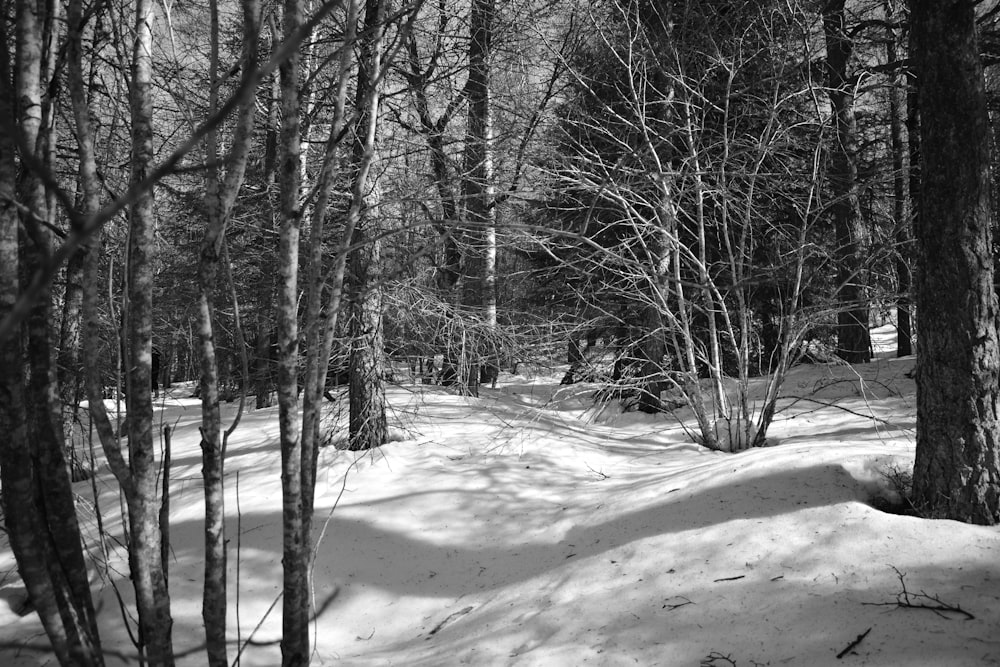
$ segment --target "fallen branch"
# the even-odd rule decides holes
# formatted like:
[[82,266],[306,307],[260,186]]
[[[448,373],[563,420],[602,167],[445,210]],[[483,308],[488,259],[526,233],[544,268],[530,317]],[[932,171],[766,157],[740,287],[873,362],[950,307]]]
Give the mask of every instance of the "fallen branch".
[[724,655],[718,652],[714,651],[701,659],[700,667],[719,667],[721,666],[736,667],[736,662],[732,659],[731,655]]
[[469,613],[473,610],[473,606],[468,606],[461,610],[452,613],[444,619],[428,633],[428,636],[424,639],[429,640],[447,624],[455,619],[465,615]]
[[836,655],[836,659],[841,659],[860,644],[863,640],[871,631],[873,627],[869,627],[866,631],[859,635],[846,647]]
[[923,609],[931,611],[943,618],[948,618],[943,612],[955,613],[965,616],[967,620],[974,620],[975,616],[958,605],[951,605],[941,600],[939,596],[927,594],[923,591],[913,593],[907,590],[905,582],[905,573],[901,573],[896,567],[890,566],[896,573],[900,581],[902,591],[897,594],[895,602],[869,603],[861,603],[866,606],[895,606],[900,608]]

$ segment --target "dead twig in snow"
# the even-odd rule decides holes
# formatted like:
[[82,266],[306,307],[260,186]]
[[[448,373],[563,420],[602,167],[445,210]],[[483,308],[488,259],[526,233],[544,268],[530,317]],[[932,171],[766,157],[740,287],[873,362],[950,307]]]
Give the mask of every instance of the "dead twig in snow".
[[939,596],[927,594],[923,591],[912,593],[906,588],[905,579],[906,574],[901,572],[894,566],[890,566],[896,573],[899,579],[902,590],[897,594],[895,602],[870,603],[861,603],[867,606],[895,606],[900,608],[925,609],[933,612],[943,618],[948,618],[943,612],[955,613],[965,616],[967,620],[974,620],[975,616],[958,605],[951,605],[941,600]]
[[841,659],[859,645],[871,631],[873,627],[869,627],[868,629],[859,635],[846,647],[836,655],[836,659]]
[[662,607],[662,609],[667,609],[670,611],[672,611],[687,605],[695,604],[694,602],[683,596],[677,596],[669,599],[679,600],[683,600],[683,602],[676,603],[672,603],[666,602]]
[[700,663],[700,667],[736,667],[736,662],[732,659],[730,655],[726,655],[713,651],[702,659]]
[[713,580],[713,583],[732,581],[742,579],[747,575],[739,575],[737,576],[717,579]]
[[587,467],[590,472],[594,473],[595,477],[596,475],[599,482],[610,478],[610,476],[601,471],[596,470],[587,463]]
[[454,612],[448,616],[439,623],[430,631],[425,639],[429,640],[447,624],[452,621],[471,612],[474,607],[472,606],[468,606],[461,610]]

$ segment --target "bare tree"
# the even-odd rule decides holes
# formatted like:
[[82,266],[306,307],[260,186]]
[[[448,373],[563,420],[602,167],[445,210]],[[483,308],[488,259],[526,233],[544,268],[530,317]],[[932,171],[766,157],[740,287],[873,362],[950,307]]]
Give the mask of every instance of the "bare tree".
[[[808,61],[809,50],[793,48],[808,33],[803,16],[793,13],[775,22],[770,11],[749,7],[729,15],[721,27],[711,10],[670,13],[670,4],[619,3],[611,15],[594,14],[591,29],[599,49],[571,67],[578,91],[565,110],[565,158],[559,172],[556,210],[578,214],[559,238],[577,238],[577,253],[552,245],[552,255],[573,278],[577,296],[590,312],[603,312],[604,326],[621,341],[620,363],[610,379],[637,392],[637,406],[657,410],[662,390],[669,390],[692,410],[696,420],[693,437],[709,447],[732,451],[764,444],[783,379],[815,317],[803,310],[803,296],[812,280],[813,247],[808,243],[820,225],[817,185],[820,123],[812,114],[808,68],[792,70],[783,62],[765,57],[758,44],[786,43],[792,60]],[[764,401],[752,401],[749,392],[751,376],[771,370]],[[805,168],[813,177],[801,181],[794,173]],[[710,58],[703,41],[711,34]],[[767,343],[759,331],[772,330]]]

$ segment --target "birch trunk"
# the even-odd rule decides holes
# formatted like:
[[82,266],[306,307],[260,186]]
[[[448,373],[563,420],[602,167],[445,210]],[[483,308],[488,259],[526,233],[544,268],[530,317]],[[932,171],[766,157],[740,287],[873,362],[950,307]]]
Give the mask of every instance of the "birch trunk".
[[[99,665],[103,663],[70,482],[63,457],[61,419],[57,405],[52,352],[49,346],[50,297],[47,290],[33,307],[21,331],[0,339],[0,363],[8,371],[0,375],[0,431],[6,435],[0,442],[0,479],[7,535],[23,581],[60,664]],[[49,247],[49,233],[38,223],[47,219],[46,195],[36,174],[27,170],[19,181],[15,155],[18,149],[10,132],[0,132],[0,319],[12,312],[20,292],[21,274],[36,272]],[[6,119],[16,119],[22,145],[32,148],[37,162],[44,162],[51,137],[44,133],[42,83],[46,28],[53,27],[45,18],[54,8],[26,3],[17,7],[14,63],[9,60],[10,48],[0,51],[0,111]],[[19,226],[28,233],[22,258],[19,252]],[[19,216],[15,201],[25,205],[26,213]],[[9,88],[10,80],[17,80],[17,90]]]
[[[217,290],[220,262],[226,229],[235,200],[244,180],[253,132],[256,100],[254,95],[248,95],[240,104],[224,177],[219,172],[219,142],[217,130],[213,129],[206,134],[205,150],[207,162],[205,204],[207,219],[199,260],[198,330],[201,376],[202,425],[201,429],[202,471],[205,493],[205,558],[203,604],[202,614],[205,625],[208,662],[214,667],[226,667],[228,663],[226,642],[227,590],[227,561],[225,528],[224,477],[225,437],[222,432],[219,390],[219,371],[214,338],[214,296]],[[241,67],[248,72],[257,67],[257,47],[260,8],[257,0],[243,0],[243,36]],[[218,112],[219,39],[218,2],[210,0],[210,84],[208,116]]]
[[[152,426],[153,416],[151,390],[154,238],[155,218],[153,194],[149,191],[136,198],[129,211],[128,298],[126,358],[129,465],[134,495],[128,504],[134,584],[141,632],[150,665],[173,666],[172,625],[169,595],[161,557],[158,473]],[[133,45],[131,80],[132,148],[131,178],[133,183],[141,182],[147,177],[153,165],[152,26],[155,14],[152,0],[136,0],[135,40]]]
[[323,302],[329,282],[325,273],[323,246],[325,222],[339,171],[337,167],[340,146],[346,123],[345,111],[350,71],[358,18],[358,0],[348,0],[345,11],[345,31],[338,65],[339,69],[335,90],[333,116],[325,148],[315,204],[312,209],[309,249],[308,291],[306,313],[306,344],[307,352],[303,398],[302,457],[303,541],[312,552],[311,525],[320,436],[321,409],[339,308],[339,296],[342,291],[345,246],[352,234],[355,219],[353,202],[349,210],[340,251],[336,259],[332,278],[333,292],[338,298],[324,308]]
[[[301,154],[299,82],[300,58],[296,49],[280,67],[281,107],[282,122],[279,144],[280,237],[276,320],[278,335],[277,382],[282,469],[283,523],[283,611],[281,650],[283,667],[307,666],[309,660],[309,621],[308,548],[303,542],[301,447],[298,392],[298,325],[297,318],[299,241],[301,220],[300,198],[301,176],[300,166]],[[290,39],[303,21],[302,0],[284,0],[282,30],[285,39]]]

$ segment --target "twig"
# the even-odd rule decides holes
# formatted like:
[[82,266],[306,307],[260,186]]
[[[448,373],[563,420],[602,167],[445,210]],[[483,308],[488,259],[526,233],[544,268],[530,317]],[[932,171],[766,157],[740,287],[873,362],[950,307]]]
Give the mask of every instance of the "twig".
[[730,581],[738,580],[746,577],[744,575],[740,575],[738,576],[729,577],[713,580],[713,583],[723,582]]
[[718,652],[713,651],[702,659],[700,665],[702,667],[714,667],[717,665],[727,665],[730,667],[736,667],[736,662],[731,657],[731,655],[724,655]]
[[598,477],[598,481],[602,481],[606,479],[610,479],[610,476],[605,473],[601,471],[596,470],[587,463],[587,468]]
[[[240,503],[240,487],[239,470],[237,470],[235,477],[236,507],[237,513],[236,576],[235,604],[236,626],[237,637],[236,642],[236,646],[242,646],[241,623],[240,613],[241,569],[242,517]],[[234,667],[240,667],[241,664],[240,659],[242,653],[242,649],[240,649],[233,663]]]
[[[905,573],[901,573],[895,566],[890,566],[896,573],[900,581],[902,591],[896,595],[896,602],[868,603],[861,603],[866,606],[895,606],[900,608],[925,609],[933,612],[943,618],[949,618],[941,612],[950,612],[965,616],[967,620],[974,620],[975,616],[958,605],[953,605],[943,602],[939,596],[927,594],[923,591],[913,593],[907,590],[905,582]],[[915,601],[929,601],[929,603]]]
[[447,624],[455,619],[465,615],[469,613],[473,610],[474,606],[468,606],[461,610],[454,612],[448,616],[430,631],[425,639],[429,640]]
[[[283,595],[283,590],[275,598],[267,610],[259,621],[250,635],[239,648],[236,658],[232,664],[236,666],[247,646],[262,647],[274,646],[281,643],[282,638],[267,640],[257,640],[253,639],[254,634],[260,629]],[[310,623],[314,622],[332,603],[336,598],[341,590],[337,586],[321,604],[308,621]]]
[[871,631],[873,627],[869,627],[868,629],[859,635],[846,647],[836,655],[836,659],[841,659],[860,644],[863,640]]
[[687,605],[695,604],[694,602],[683,596],[677,596],[669,599],[674,599],[683,600],[683,602],[677,603],[665,603],[662,607],[662,609],[667,609],[670,611],[672,611]]

